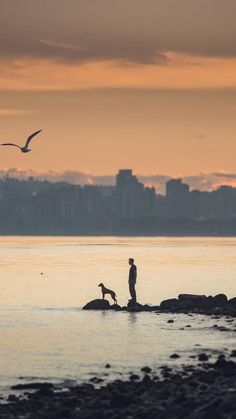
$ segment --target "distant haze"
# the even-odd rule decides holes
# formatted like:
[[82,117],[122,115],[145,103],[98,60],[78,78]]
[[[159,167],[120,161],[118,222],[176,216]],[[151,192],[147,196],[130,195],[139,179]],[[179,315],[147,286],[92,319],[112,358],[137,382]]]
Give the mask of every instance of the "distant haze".
[[[236,0],[49,0],[0,0],[1,13],[0,18],[0,143],[10,139],[21,144],[27,135],[38,129],[44,130],[33,142],[33,151],[26,156],[21,155],[17,149],[1,149],[0,168],[7,171],[11,166],[26,171],[32,169],[38,172],[54,171],[64,173],[71,169],[76,172],[89,173],[102,179],[105,173],[114,175],[119,168],[129,167],[149,181],[149,173],[164,173],[163,178],[181,175],[195,187],[210,188],[217,186],[218,182],[232,184],[234,180],[236,145],[235,141],[236,123],[235,113],[236,105],[236,23]],[[162,177],[154,176],[151,181],[159,189],[163,188]]]

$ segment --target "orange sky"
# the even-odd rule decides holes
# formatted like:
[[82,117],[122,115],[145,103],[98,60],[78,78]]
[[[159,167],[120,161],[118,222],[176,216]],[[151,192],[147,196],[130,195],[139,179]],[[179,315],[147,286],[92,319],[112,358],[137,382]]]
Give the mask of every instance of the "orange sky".
[[[100,175],[113,174],[121,167],[132,167],[137,174],[148,174],[189,175],[222,171],[234,175],[235,169],[236,93],[235,0],[227,0],[103,0],[92,2],[85,0],[30,0],[0,0],[1,9],[0,26],[0,107],[1,137],[3,141],[12,139],[21,143],[32,130],[43,129],[43,133],[34,140],[33,151],[27,155],[21,155],[17,149],[2,149],[0,169],[12,167],[42,171],[52,170],[63,171],[69,169]],[[235,183],[234,177],[228,177],[227,183]]]

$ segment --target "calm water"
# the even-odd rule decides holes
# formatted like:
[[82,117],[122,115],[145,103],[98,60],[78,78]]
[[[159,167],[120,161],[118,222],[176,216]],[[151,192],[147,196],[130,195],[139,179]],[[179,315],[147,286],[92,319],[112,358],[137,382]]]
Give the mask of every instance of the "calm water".
[[[187,293],[216,294],[222,291],[231,297],[236,295],[236,238],[172,238],[60,237],[2,237],[0,266],[1,274],[1,284],[0,331],[1,335],[0,356],[0,387],[12,384],[22,376],[29,380],[36,379],[76,379],[83,380],[96,373],[104,374],[104,366],[108,361],[112,366],[110,375],[111,379],[120,372],[125,373],[136,370],[143,365],[157,366],[169,361],[169,354],[178,351],[181,355],[181,363],[197,350],[196,343],[202,345],[198,350],[235,349],[235,332],[219,332],[211,328],[217,320],[198,316],[192,317],[181,315],[158,315],[154,313],[129,313],[87,312],[81,311],[81,307],[89,300],[100,297],[100,290],[97,285],[100,281],[117,292],[118,302],[122,305],[127,304],[128,294],[127,282],[128,268],[127,261],[129,257],[134,257],[138,267],[138,281],[137,286],[138,300],[142,303],[158,304],[162,299],[174,297],[183,292]],[[166,322],[171,318],[176,319],[172,325]],[[191,324],[191,329],[184,326]]]

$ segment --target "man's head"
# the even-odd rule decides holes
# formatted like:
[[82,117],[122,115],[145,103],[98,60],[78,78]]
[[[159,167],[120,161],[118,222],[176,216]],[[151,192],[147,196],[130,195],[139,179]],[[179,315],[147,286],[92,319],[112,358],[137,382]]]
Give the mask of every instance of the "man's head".
[[128,260],[129,265],[133,265],[134,263],[134,259],[133,258],[129,258],[129,262]]

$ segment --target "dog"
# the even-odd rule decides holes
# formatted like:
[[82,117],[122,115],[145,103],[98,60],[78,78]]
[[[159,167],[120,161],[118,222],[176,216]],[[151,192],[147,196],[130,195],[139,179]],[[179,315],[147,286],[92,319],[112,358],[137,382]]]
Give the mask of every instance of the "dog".
[[110,294],[110,295],[114,302],[114,304],[117,304],[116,294],[115,292],[111,290],[106,288],[103,283],[101,283],[97,286],[100,287],[101,287],[102,294],[103,298],[103,300],[106,294]]

